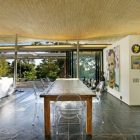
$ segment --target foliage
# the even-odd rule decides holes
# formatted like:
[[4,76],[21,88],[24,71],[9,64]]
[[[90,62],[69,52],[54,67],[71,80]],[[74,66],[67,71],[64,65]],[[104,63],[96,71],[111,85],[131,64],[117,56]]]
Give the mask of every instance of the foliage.
[[[65,73],[63,72],[64,66],[64,60],[57,60],[53,61],[55,60],[50,61],[42,60],[42,64],[41,62],[36,68],[34,61],[28,59],[24,59],[22,60],[18,60],[17,63],[17,78],[23,78],[27,80],[35,80],[37,78],[44,78],[49,77],[51,79],[56,79],[61,73]],[[2,71],[3,73],[2,77],[3,76],[5,75],[6,76],[10,75],[13,76],[14,72],[14,62],[13,60],[12,64],[9,64],[5,61],[7,60],[1,60],[0,67],[0,71],[1,69],[0,73],[0,75]]]
[[47,76],[52,79],[56,79],[57,78],[57,74],[58,74],[60,70],[56,62],[48,62],[48,71]]
[[[23,59],[25,60],[18,60],[17,63],[17,74],[18,78],[25,78],[27,80],[35,80],[36,79],[36,75],[35,66],[34,62],[31,60]],[[11,72],[13,75],[14,71],[14,60],[11,65]]]
[[42,63],[41,64],[37,66],[36,71],[37,78],[46,78],[46,76],[52,79],[56,79],[57,78],[60,71],[60,69],[57,62],[55,61],[50,61],[52,62],[46,61],[42,61]]
[[57,72],[50,70],[47,76],[51,79],[56,79],[57,77]]
[[[21,76],[27,80],[35,80],[36,78],[35,64],[32,62],[31,63],[27,61],[28,62],[25,61],[23,62],[21,62],[21,67],[19,68],[21,68],[20,72]],[[18,72],[19,74],[19,71]]]
[[41,64],[37,66],[36,69],[36,75],[38,79],[42,78],[46,78],[47,72],[46,68],[47,70],[47,62],[43,61],[44,62],[40,63]]
[[64,59],[58,59],[56,62],[56,63],[58,66],[60,70],[59,71],[57,75],[59,76],[57,77],[65,77],[64,66]]
[[35,80],[36,79],[36,75],[35,70],[33,71],[34,70],[30,71],[25,71],[23,74],[25,79],[28,80]]
[[95,59],[91,56],[81,56],[79,62],[80,60],[80,75],[81,77],[92,78],[96,78],[94,77],[95,75]]
[[1,57],[3,58],[0,58],[0,77],[4,76],[2,77],[6,76],[7,76],[7,75],[9,72],[9,64],[6,60],[5,57]]

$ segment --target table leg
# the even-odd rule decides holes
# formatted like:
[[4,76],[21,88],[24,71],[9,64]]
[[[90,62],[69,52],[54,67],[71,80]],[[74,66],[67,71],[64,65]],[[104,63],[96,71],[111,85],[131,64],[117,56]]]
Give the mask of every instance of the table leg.
[[50,125],[50,101],[46,98],[44,98],[44,119],[45,131],[45,135],[48,136],[50,135],[51,126]]
[[91,97],[87,99],[87,114],[86,127],[86,131],[88,135],[92,135],[92,98]]

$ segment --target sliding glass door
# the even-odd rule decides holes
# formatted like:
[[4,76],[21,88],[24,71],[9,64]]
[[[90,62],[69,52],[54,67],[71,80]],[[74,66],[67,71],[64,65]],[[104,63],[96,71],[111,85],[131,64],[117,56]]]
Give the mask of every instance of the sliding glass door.
[[[103,71],[103,54],[102,50],[87,50],[83,51],[83,50],[81,51],[80,49],[79,56],[79,78],[81,78],[81,79],[85,77],[85,78],[89,79],[93,79],[97,81],[98,82],[99,82],[99,78],[100,78],[101,71]],[[77,58],[76,51],[70,51],[69,52],[68,51],[66,56],[67,68],[67,75],[70,75],[72,77],[76,77],[77,71],[76,67],[77,63]]]

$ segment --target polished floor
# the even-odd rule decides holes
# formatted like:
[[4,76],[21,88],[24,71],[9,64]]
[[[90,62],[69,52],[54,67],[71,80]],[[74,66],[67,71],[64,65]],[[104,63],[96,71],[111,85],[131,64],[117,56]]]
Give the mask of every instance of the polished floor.
[[[34,89],[28,88],[23,90],[25,92],[19,91],[18,90],[15,94],[0,100],[0,140],[45,140],[44,135],[44,128],[43,103],[43,99],[35,100],[35,96],[33,90]],[[84,139],[89,140],[140,140],[140,107],[130,107],[120,101],[114,97],[107,93],[105,93],[101,96],[101,100],[93,99],[93,136],[91,137],[85,136]],[[55,134],[55,128],[53,124],[52,127],[52,134],[51,138],[47,138],[52,140],[56,139]],[[70,140],[78,140],[81,138],[72,136]],[[60,140],[67,140],[67,137],[63,136]],[[53,122],[53,116],[52,118],[52,124]],[[53,107],[53,102],[52,104],[52,109]]]

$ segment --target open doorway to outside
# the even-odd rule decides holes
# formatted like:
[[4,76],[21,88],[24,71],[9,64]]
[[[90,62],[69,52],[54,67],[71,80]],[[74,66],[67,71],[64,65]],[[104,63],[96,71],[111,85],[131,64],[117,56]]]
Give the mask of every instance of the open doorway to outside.
[[[103,70],[103,51],[101,50],[80,50],[79,55],[79,78],[82,79],[84,78],[89,79],[94,79],[96,82],[97,83],[99,82],[101,73]],[[68,54],[66,56],[67,68],[67,75],[70,75],[72,77],[76,77],[77,73],[76,64],[77,66],[77,56],[76,51],[70,51],[66,53]]]

